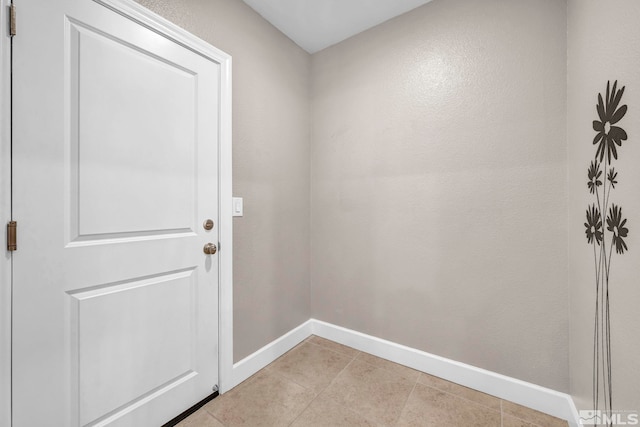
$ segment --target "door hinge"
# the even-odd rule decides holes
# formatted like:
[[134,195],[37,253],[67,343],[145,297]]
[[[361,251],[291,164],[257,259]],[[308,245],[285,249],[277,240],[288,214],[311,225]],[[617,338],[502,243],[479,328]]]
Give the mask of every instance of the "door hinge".
[[10,27],[10,36],[15,36],[16,34],[16,8],[15,4],[12,3],[9,7],[10,11],[9,15]]
[[10,221],[7,225],[7,250],[12,252],[17,250],[17,221]]

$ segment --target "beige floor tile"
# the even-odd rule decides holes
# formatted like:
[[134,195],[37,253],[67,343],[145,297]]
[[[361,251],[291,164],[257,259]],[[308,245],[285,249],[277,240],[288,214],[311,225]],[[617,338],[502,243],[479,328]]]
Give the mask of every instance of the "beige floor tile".
[[503,414],[502,425],[502,427],[539,427],[539,426],[527,422],[518,418],[513,417],[505,414]]
[[304,343],[290,351],[268,366],[266,370],[274,372],[311,390],[316,394],[321,392],[344,368],[352,359],[352,358],[315,344]]
[[314,335],[313,335],[305,341],[322,346],[326,348],[337,352],[349,357],[354,357],[358,355],[359,351],[351,347],[346,346]]
[[366,353],[361,353],[357,356],[356,360],[370,364],[379,368],[387,370],[408,379],[413,382],[415,382],[420,374],[420,372],[411,368],[374,356],[370,354]]
[[223,423],[227,427],[245,426],[250,427],[265,427],[288,426],[305,409],[315,396],[313,392],[291,381],[285,379],[278,375],[265,371],[261,371],[251,379],[246,381],[229,392],[222,395],[205,405],[205,409]]
[[502,405],[503,413],[543,427],[567,427],[568,423],[565,421],[520,405],[507,401],[502,401]]
[[362,416],[375,421],[379,424],[389,426],[395,423],[415,383],[412,381],[388,371],[360,361],[355,360],[340,373],[321,395],[331,399],[353,410]]
[[398,422],[397,426],[408,427],[418,426],[423,427],[501,427],[501,416],[500,412],[468,401],[453,395],[418,383],[410,396]]
[[177,427],[224,427],[224,425],[217,420],[204,409],[200,409],[194,413],[184,420],[177,425]]
[[422,372],[418,380],[419,383],[425,385],[450,393],[494,409],[500,410],[501,406],[499,398],[463,386]]
[[264,369],[229,392],[211,401],[203,408],[181,422],[177,427],[234,427],[238,426],[259,427],[346,427],[350,426],[501,427],[569,427],[567,422],[545,414],[409,368],[316,336],[312,336]]
[[314,400],[311,404],[292,425],[292,427],[374,427],[377,425],[370,421],[350,410],[326,398],[320,396]]

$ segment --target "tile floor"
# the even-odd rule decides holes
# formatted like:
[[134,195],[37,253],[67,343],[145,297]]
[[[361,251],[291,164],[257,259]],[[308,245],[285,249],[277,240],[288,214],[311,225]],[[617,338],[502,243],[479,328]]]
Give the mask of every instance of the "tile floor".
[[182,427],[290,426],[295,427],[309,426],[326,427],[354,426],[523,427],[568,427],[565,421],[376,357],[316,336],[312,336],[265,368],[229,392],[213,400],[177,426]]

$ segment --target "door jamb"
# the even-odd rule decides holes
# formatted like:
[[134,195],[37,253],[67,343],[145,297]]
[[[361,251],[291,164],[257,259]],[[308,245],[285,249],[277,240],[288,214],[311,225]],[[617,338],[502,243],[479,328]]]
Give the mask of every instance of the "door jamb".
[[219,368],[219,392],[224,393],[233,387],[233,266],[232,163],[232,61],[231,56],[131,0],[93,0],[99,3],[198,54],[220,64],[221,77],[220,86],[220,106],[219,163],[218,167],[219,175],[219,244],[221,248],[219,252],[219,333],[218,346]]
[[[0,227],[5,227],[11,219],[11,97],[11,37],[9,33],[8,10],[12,0],[0,0]],[[11,252],[6,251],[6,245],[0,259],[0,425],[11,426],[11,313],[12,307]]]

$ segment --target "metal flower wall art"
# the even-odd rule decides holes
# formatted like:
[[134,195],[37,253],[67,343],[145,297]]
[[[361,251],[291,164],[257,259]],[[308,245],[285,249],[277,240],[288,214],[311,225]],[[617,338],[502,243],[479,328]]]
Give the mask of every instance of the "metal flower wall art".
[[621,206],[615,203],[612,193],[618,183],[618,173],[614,166],[623,142],[627,140],[627,134],[620,124],[627,111],[627,105],[620,105],[625,87],[618,89],[617,80],[612,87],[608,81],[604,100],[602,94],[598,94],[596,109],[599,120],[593,120],[593,128],[596,133],[593,143],[597,148],[594,159],[590,163],[587,172],[587,187],[594,202],[587,207],[585,227],[587,243],[593,247],[595,274],[595,288],[596,292],[594,324],[593,371],[593,409],[599,409],[601,405],[608,415],[612,411],[612,393],[610,301],[609,294],[612,260],[614,256],[624,254],[628,249],[626,240],[629,230]]

